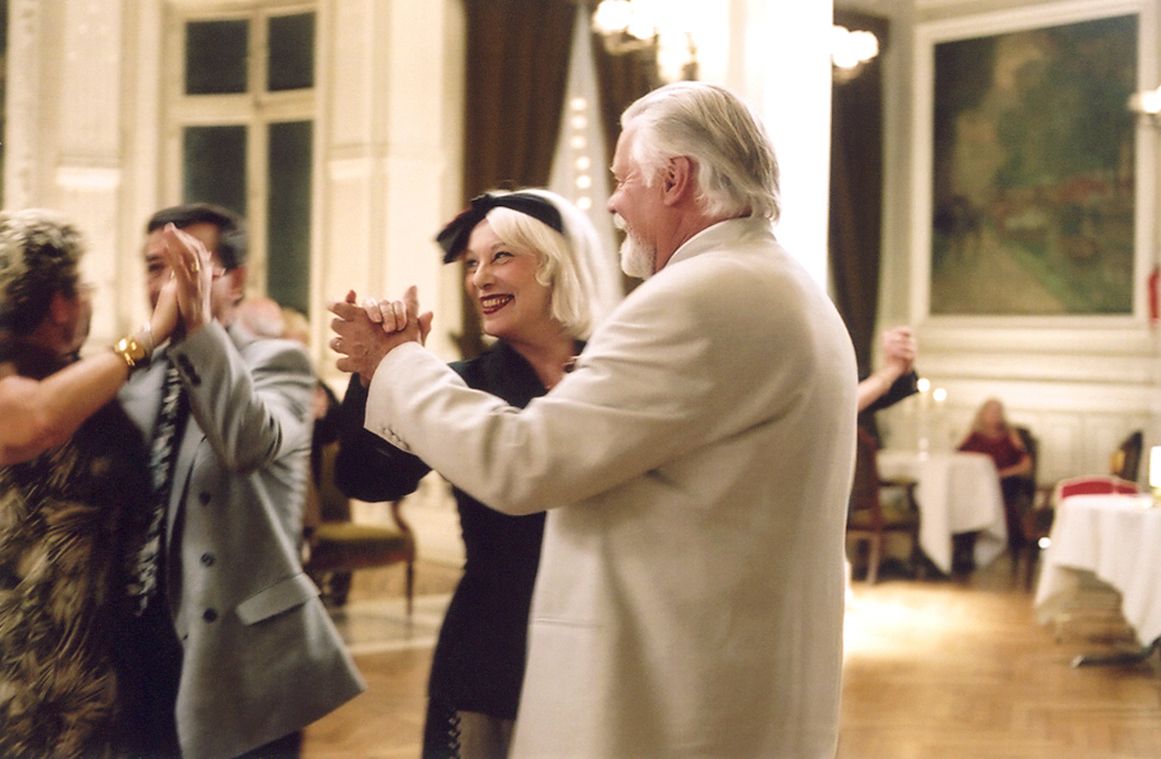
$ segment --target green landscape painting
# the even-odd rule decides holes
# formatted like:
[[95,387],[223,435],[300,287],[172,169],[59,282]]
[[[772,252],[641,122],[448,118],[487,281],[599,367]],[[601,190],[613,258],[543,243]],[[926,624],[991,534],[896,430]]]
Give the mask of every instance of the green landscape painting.
[[1134,272],[1135,121],[1126,104],[1137,82],[1138,16],[1130,15],[935,44],[934,55],[933,171],[930,313],[942,315],[1123,315],[1132,313]]

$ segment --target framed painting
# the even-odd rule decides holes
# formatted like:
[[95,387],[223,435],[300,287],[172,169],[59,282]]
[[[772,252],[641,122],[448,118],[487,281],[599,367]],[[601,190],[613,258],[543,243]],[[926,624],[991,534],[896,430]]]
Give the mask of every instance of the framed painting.
[[1127,106],[1130,95],[1141,88],[1141,71],[1154,72],[1153,11],[1141,0],[1104,1],[1049,4],[922,25],[917,30],[916,153],[913,191],[917,266],[913,289],[916,312],[927,317],[1141,317],[1153,226],[1154,171],[1150,170],[1154,139]]

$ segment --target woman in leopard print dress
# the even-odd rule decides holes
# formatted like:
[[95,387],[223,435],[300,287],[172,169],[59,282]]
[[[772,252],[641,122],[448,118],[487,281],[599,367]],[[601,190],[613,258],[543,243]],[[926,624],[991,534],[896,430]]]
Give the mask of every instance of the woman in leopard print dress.
[[[121,656],[129,611],[125,574],[128,554],[140,539],[150,491],[148,462],[140,434],[116,404],[115,394],[145,351],[126,348],[78,360],[77,352],[87,335],[90,308],[87,290],[79,283],[78,260],[84,249],[76,229],[53,212],[34,210],[0,214],[0,438],[0,757],[101,757],[125,753],[132,739],[127,701],[133,687],[122,674],[130,663]],[[157,336],[169,336],[175,317],[162,305],[151,322]],[[143,333],[135,345],[153,342]]]

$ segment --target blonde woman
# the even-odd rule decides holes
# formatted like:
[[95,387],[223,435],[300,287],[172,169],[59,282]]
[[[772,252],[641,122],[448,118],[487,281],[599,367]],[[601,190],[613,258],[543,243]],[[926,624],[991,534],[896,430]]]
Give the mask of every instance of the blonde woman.
[[[1029,476],[1032,471],[1032,459],[1019,434],[1008,422],[1002,402],[996,398],[988,398],[978,409],[968,435],[958,446],[959,451],[983,453],[991,457],[997,469],[1004,501],[1010,548],[1014,555],[1023,545],[1022,519],[1023,511],[1031,504],[1026,501],[1030,488]],[[971,568],[972,562],[966,552],[957,562],[966,569]]]
[[[511,405],[523,407],[559,382],[597,323],[621,297],[615,258],[602,252],[591,224],[583,214],[562,197],[539,189],[508,193],[494,192],[479,196],[437,236],[446,262],[463,261],[465,289],[476,305],[484,332],[497,341],[485,354],[451,365],[468,386],[493,394]],[[528,616],[541,547],[545,515],[509,516],[493,510],[457,487],[455,491],[466,555],[463,575],[450,604],[433,658],[423,753],[425,759],[507,756],[524,672]],[[362,429],[367,393],[355,374],[344,399],[344,429],[337,469],[338,484],[351,496],[372,501],[392,500],[413,492],[430,467]],[[395,316],[387,304],[381,314],[373,303],[369,312],[391,330]]]

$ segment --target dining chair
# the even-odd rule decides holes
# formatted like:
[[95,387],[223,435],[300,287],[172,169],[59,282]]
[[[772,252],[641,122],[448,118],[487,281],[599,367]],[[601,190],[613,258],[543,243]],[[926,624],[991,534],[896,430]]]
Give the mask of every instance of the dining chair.
[[888,534],[902,534],[909,538],[911,547],[909,557],[911,568],[920,576],[924,570],[918,542],[919,512],[914,493],[917,482],[910,480],[886,481],[880,478],[877,463],[878,446],[874,438],[865,430],[858,428],[857,452],[854,479],[849,504],[847,534],[853,541],[856,551],[861,553],[865,544],[867,553],[866,581],[871,584],[876,583],[883,556],[885,539]]
[[1110,473],[1114,476],[1130,482],[1138,481],[1139,469],[1143,447],[1143,434],[1142,430],[1136,430],[1126,437],[1112,455],[1110,465]]
[[387,525],[353,522],[349,498],[339,490],[334,481],[334,466],[339,444],[333,441],[321,447],[318,482],[310,482],[304,526],[304,568],[319,587],[324,601],[331,607],[342,607],[346,602],[353,571],[361,569],[389,566],[400,562],[405,565],[405,593],[407,614],[410,619],[413,605],[416,544],[414,533],[402,514],[402,499],[390,502],[391,523]]
[[1038,487],[1039,441],[1028,426],[1017,425],[1013,427],[1030,458],[1031,468],[1027,474],[1020,476],[1018,483],[1004,505],[1008,513],[1009,545],[1013,576],[1017,575],[1022,557],[1027,557],[1026,584],[1030,588],[1036,549],[1035,544],[1040,536],[1039,532],[1042,526],[1038,521],[1044,518],[1043,507],[1051,491]]

